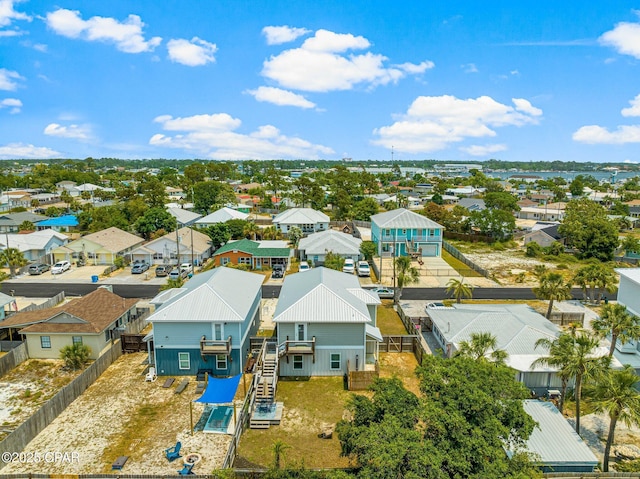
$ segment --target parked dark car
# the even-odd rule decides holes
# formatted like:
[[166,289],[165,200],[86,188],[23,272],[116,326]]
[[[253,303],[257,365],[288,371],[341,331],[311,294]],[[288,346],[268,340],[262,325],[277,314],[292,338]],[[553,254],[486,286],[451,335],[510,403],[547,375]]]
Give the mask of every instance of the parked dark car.
[[28,271],[30,275],[39,275],[47,271],[49,271],[50,267],[48,264],[33,264],[29,266]]
[[148,270],[150,266],[146,263],[137,263],[132,267],[131,272],[133,274],[140,274]]
[[160,265],[156,267],[155,271],[156,277],[167,277],[171,268],[168,266],[162,265]]
[[282,265],[273,265],[272,278],[279,279],[283,278],[285,273],[284,266]]

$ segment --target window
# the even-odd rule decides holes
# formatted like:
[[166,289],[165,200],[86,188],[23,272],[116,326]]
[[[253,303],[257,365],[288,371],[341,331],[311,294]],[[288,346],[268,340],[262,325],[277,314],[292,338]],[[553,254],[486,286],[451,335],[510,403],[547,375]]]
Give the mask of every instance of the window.
[[153,259],[156,260],[162,260],[163,258],[163,253],[161,252],[157,252],[153,254]]
[[51,347],[51,343],[50,336],[42,336],[40,337],[41,343],[41,348],[46,349],[50,349]]
[[341,357],[340,353],[332,353],[330,357],[330,365],[332,370],[336,370],[341,368]]
[[238,259],[238,264],[244,264],[251,265],[252,259],[251,257],[241,257],[239,258]]
[[216,368],[219,369],[226,370],[227,368],[227,356],[225,355],[217,355],[216,358]]
[[220,260],[220,264],[223,265],[225,265],[229,263],[229,258],[225,257],[222,257]]
[[390,229],[385,229],[384,231],[384,235],[389,236],[390,236],[391,232]]
[[110,330],[106,330],[105,333],[105,342],[110,340],[111,338],[111,332]]
[[293,358],[293,369],[295,370],[299,370],[303,369],[303,356],[301,355],[294,355]]
[[179,369],[182,370],[189,370],[190,368],[190,354],[186,352],[179,352],[178,355],[179,365]]
[[214,327],[214,338],[217,342],[218,341],[222,340],[223,334],[222,325],[220,324],[215,324]]
[[299,341],[305,341],[306,339],[306,324],[302,323],[297,323],[296,326],[296,340]]
[[402,233],[400,233],[404,236],[406,236],[407,232],[407,231],[406,229],[402,229]]
[[83,341],[81,336],[73,336],[72,339],[72,344],[74,345],[79,344],[83,344]]

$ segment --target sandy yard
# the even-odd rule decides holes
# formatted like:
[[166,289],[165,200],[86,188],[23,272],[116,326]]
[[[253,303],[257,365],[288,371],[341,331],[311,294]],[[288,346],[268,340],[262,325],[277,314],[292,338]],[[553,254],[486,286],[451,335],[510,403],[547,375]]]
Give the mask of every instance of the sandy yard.
[[62,360],[46,359],[30,359],[20,364],[0,379],[0,441],[35,412],[42,404],[79,375],[81,371],[72,371],[64,369]]
[[550,270],[557,270],[557,265],[553,263],[542,261],[536,258],[530,258],[523,255],[519,255],[511,251],[483,251],[478,253],[464,252],[464,255],[479,266],[486,269],[491,272],[496,279],[503,285],[524,286],[532,287],[538,285],[538,279],[534,273],[535,266],[544,265]]
[[[144,381],[146,353],[137,353],[123,356],[111,365],[103,375],[23,449],[25,453],[48,452],[76,453],[80,460],[65,463],[57,462],[32,464],[27,471],[23,465],[17,463],[9,464],[1,470],[3,474],[22,472],[65,474],[111,473],[111,465],[118,456],[129,456],[129,460],[121,471],[125,474],[142,474],[175,475],[182,466],[181,460],[169,463],[164,456],[164,449],[173,446],[178,441],[182,441],[182,454],[199,453],[203,458],[194,468],[195,474],[208,474],[221,466],[232,436],[222,434],[190,433],[190,412],[189,403],[196,398],[195,391],[196,383],[193,377],[183,394],[174,394],[178,380],[169,389],[162,388],[164,377],[152,383]],[[193,403],[193,420],[195,425],[204,408],[203,404]]]

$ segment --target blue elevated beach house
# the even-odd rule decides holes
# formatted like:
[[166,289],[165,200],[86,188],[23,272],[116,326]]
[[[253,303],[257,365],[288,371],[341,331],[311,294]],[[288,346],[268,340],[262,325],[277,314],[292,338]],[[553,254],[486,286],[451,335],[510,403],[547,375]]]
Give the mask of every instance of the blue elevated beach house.
[[196,275],[182,287],[163,291],[152,300],[157,309],[147,320],[153,324],[154,358],[158,375],[193,375],[205,371],[212,376],[230,376],[240,374],[244,369],[249,350],[249,338],[256,333],[260,320],[261,285],[265,276],[230,268],[222,267]]
[[400,208],[371,216],[371,239],[378,247],[379,256],[404,256],[439,257],[441,253],[444,227],[426,217],[403,208]]

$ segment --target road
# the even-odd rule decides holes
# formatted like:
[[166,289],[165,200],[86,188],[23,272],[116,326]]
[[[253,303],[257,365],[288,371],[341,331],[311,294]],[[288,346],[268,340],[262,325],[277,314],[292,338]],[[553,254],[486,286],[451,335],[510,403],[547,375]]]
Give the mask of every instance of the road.
[[[51,297],[62,291],[71,296],[88,294],[101,285],[90,283],[74,283],[46,282],[41,283],[27,282],[23,283],[14,282],[10,283],[1,283],[0,290],[6,294],[12,294],[16,296],[45,298]],[[475,288],[473,292],[473,299],[518,300],[524,300],[537,299],[530,288],[503,287],[505,288]],[[147,284],[112,284],[113,292],[124,298],[152,298],[159,292],[159,285]],[[442,300],[451,297],[444,288],[404,288],[402,298],[409,300]],[[281,285],[263,285],[262,290],[263,298],[272,298],[279,297]],[[573,299],[583,299],[582,291],[576,288],[572,290]],[[607,299],[616,300],[616,294],[607,294]]]

